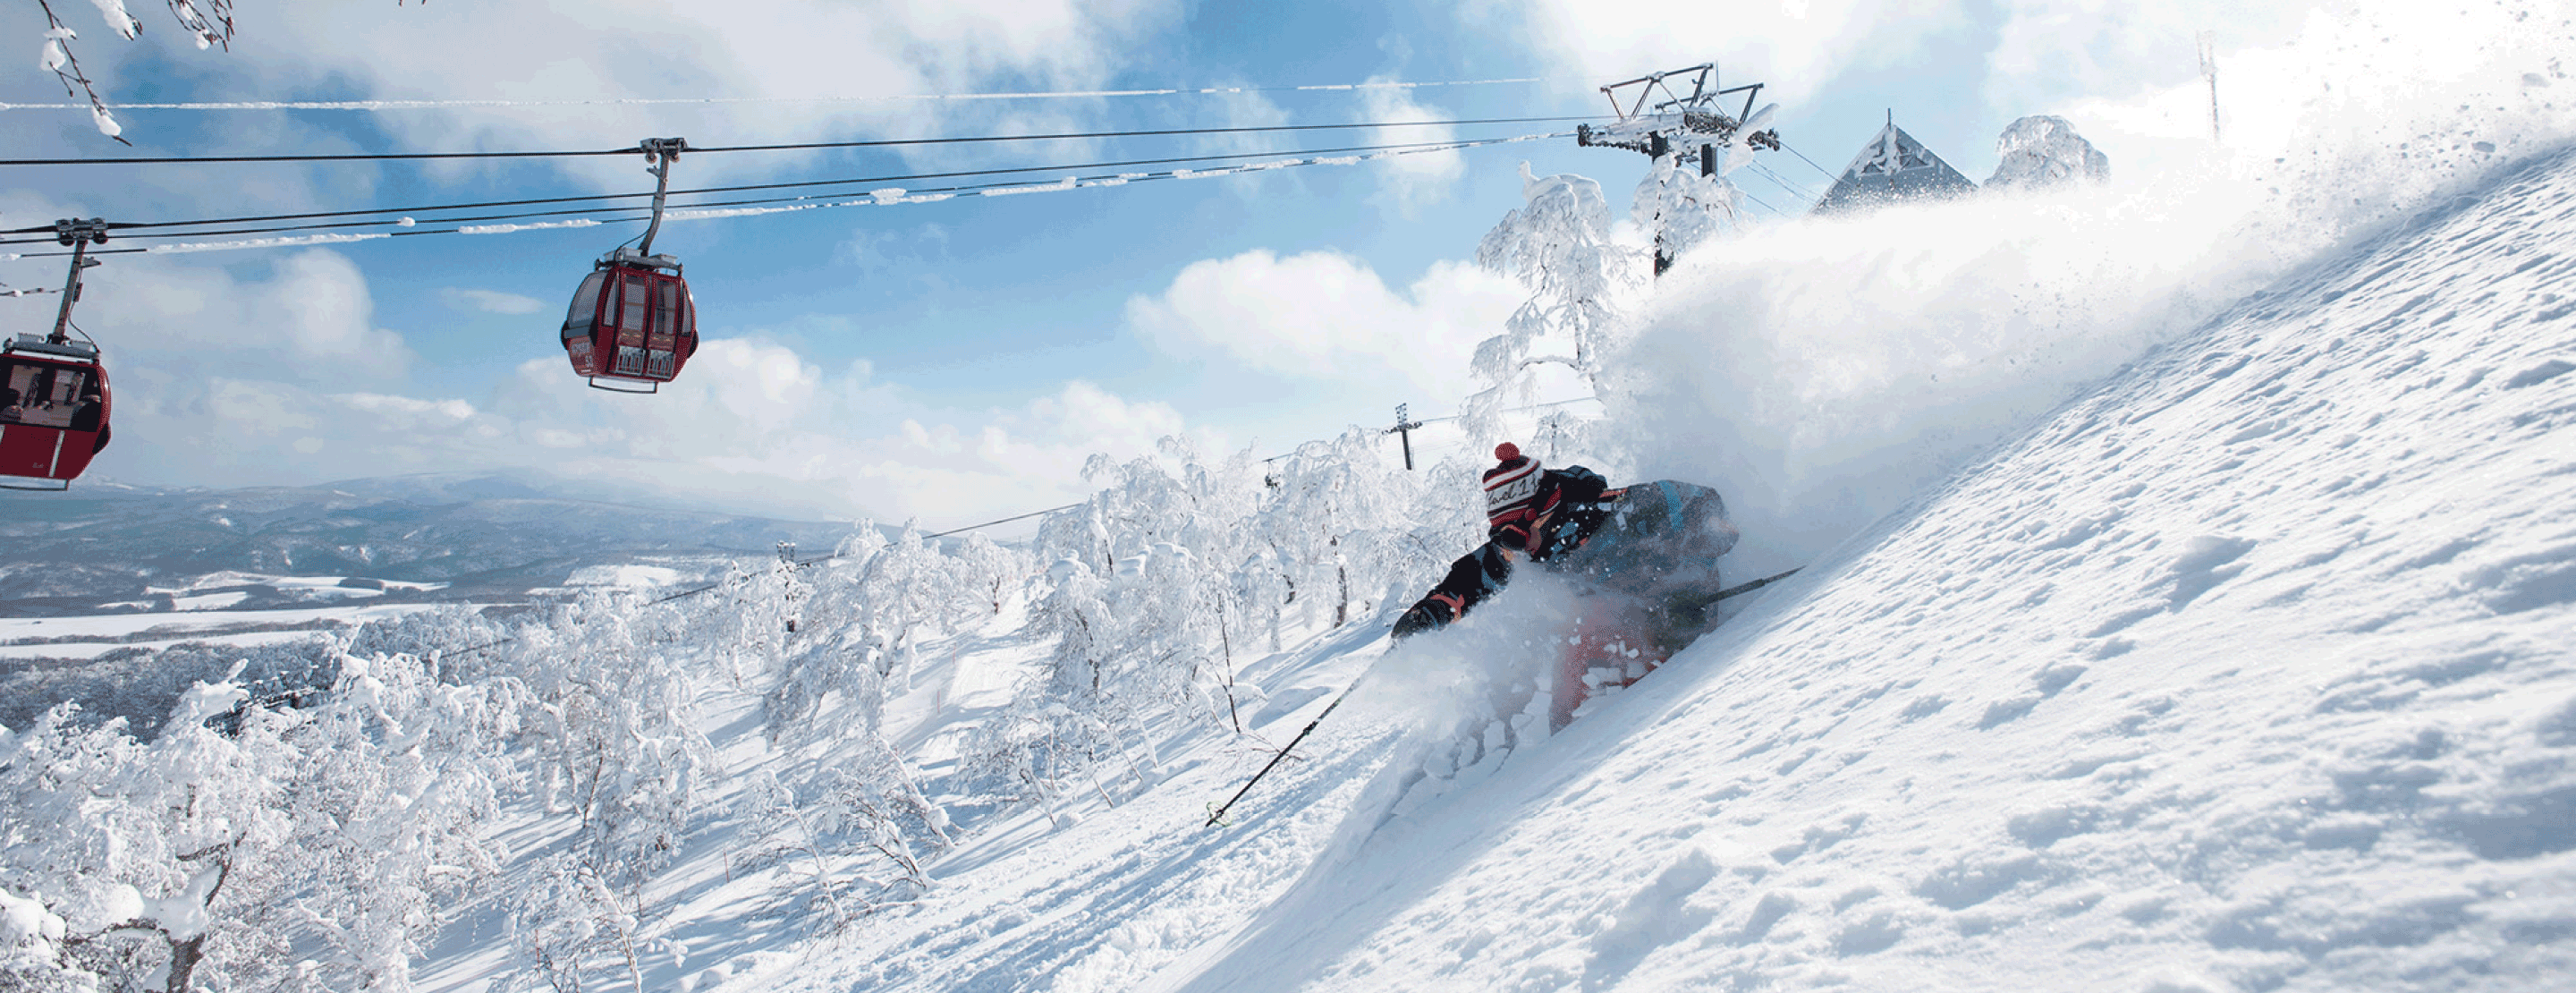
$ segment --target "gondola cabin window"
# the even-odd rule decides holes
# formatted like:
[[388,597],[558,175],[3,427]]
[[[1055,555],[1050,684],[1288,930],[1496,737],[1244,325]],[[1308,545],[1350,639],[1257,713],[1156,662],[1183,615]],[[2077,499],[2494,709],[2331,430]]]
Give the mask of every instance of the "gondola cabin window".
[[596,372],[592,342],[595,318],[599,310],[600,297],[606,281],[605,271],[594,271],[581,284],[574,297],[562,332],[563,342],[576,373],[583,376],[592,376]]
[[81,417],[83,397],[90,395],[89,378],[85,370],[42,363],[7,363],[5,380],[0,380],[0,422],[79,430],[96,430],[96,403],[92,403],[86,419],[92,422],[86,427],[75,426],[74,420]]

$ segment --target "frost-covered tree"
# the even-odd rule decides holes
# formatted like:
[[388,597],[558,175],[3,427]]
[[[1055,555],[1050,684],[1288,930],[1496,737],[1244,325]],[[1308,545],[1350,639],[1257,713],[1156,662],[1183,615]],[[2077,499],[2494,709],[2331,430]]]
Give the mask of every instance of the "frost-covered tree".
[[448,906],[499,874],[503,852],[481,829],[520,778],[509,752],[535,702],[515,679],[493,679],[462,685],[437,680],[433,664],[406,654],[343,658],[332,690],[290,734],[300,766],[286,788],[285,806],[298,817],[294,853],[302,886],[291,918],[331,954],[316,959],[311,978],[336,988],[396,991],[409,989],[409,969]]
[[909,524],[896,538],[874,548],[858,565],[850,603],[863,635],[862,641],[880,675],[907,689],[919,667],[920,642],[934,635],[951,632],[967,616],[977,616],[971,608],[976,601],[960,563],[923,538],[916,526]]
[[971,598],[978,608],[989,610],[991,615],[1000,616],[1013,593],[1029,580],[1031,570],[1027,555],[996,543],[984,535],[975,534],[963,541],[953,552],[959,574],[958,589]]
[[1356,429],[1334,439],[1307,443],[1275,463],[1276,482],[1259,517],[1261,536],[1287,559],[1301,591],[1312,591],[1300,601],[1328,609],[1331,624],[1337,627],[1354,619],[1354,608],[1371,609],[1388,570],[1407,571],[1421,555],[1402,538],[1410,531],[1410,517],[1421,508],[1416,479],[1385,464],[1375,433]]
[[302,711],[249,706],[245,689],[230,681],[194,686],[151,742],[136,741],[119,722],[79,729],[63,706],[21,734],[0,733],[0,890],[21,901],[0,911],[31,923],[37,941],[0,942],[0,971],[48,975],[74,985],[83,973],[110,989],[292,989],[409,990],[409,965],[438,919],[436,908],[498,869],[495,854],[477,831],[510,773],[500,757],[523,701],[506,682],[473,689],[439,684],[416,659],[341,659],[328,701]]
[[1011,705],[985,722],[968,750],[970,778],[1009,800],[1044,802],[1059,814],[1079,794],[1109,802],[1159,777],[1161,736],[1212,730],[1239,734],[1243,715],[1263,702],[1258,689],[1235,678],[1244,666],[1281,647],[1285,631],[1354,623],[1455,556],[1465,526],[1465,500],[1425,500],[1425,485],[1472,492],[1460,470],[1411,474],[1384,463],[1372,432],[1356,430],[1332,441],[1309,444],[1274,465],[1272,486],[1245,454],[1210,464],[1185,445],[1168,442],[1157,454],[1124,462],[1095,457],[1087,477],[1101,489],[1041,528],[1040,551],[1055,561],[1032,603],[1033,630],[1055,642],[1045,665]]
[[551,808],[577,814],[595,863],[616,883],[635,889],[671,860],[698,814],[711,779],[720,773],[713,749],[701,733],[694,653],[682,647],[677,611],[667,607],[638,608],[621,600],[622,594],[593,594],[552,614],[544,624],[522,628],[511,653],[547,719],[542,730],[552,760],[543,765],[544,793]]
[[57,946],[64,970],[92,974],[121,990],[151,983],[172,991],[193,989],[201,977],[239,975],[278,949],[279,895],[292,873],[285,857],[295,824],[280,802],[293,769],[290,749],[280,740],[292,722],[262,711],[226,737],[203,726],[207,718],[227,711],[247,696],[238,686],[200,684],[183,697],[161,734],[148,746],[131,738],[119,722],[75,732],[66,705],[9,742],[13,747],[0,761],[0,791],[11,814],[0,858],[0,888],[28,892],[65,923]]
[[[61,944],[68,934],[68,924],[37,899],[18,896],[0,887],[0,988],[34,990],[68,990],[94,988],[94,976],[64,963]],[[7,747],[5,728],[0,730],[0,750]]]
[[1167,714],[1233,725],[1237,702],[1231,662],[1246,613],[1236,594],[1243,584],[1224,570],[1235,563],[1259,561],[1264,540],[1251,524],[1261,496],[1260,474],[1246,451],[1211,464],[1180,439],[1166,439],[1155,454],[1123,462],[1094,455],[1084,474],[1098,489],[1089,501],[1042,524],[1037,551],[1051,560],[1046,591],[1033,601],[1034,629],[1056,641],[1044,673],[1026,683],[1015,703],[982,727],[971,746],[973,774],[1014,800],[1042,801],[1058,808],[1063,783],[1082,778],[1104,802],[1116,803],[1110,783],[1135,790],[1161,777],[1156,744],[1146,731]]
[[1539,179],[1524,162],[1521,167],[1526,202],[1485,235],[1477,251],[1477,264],[1520,281],[1533,294],[1506,322],[1504,332],[1477,345],[1470,370],[1485,387],[1467,399],[1464,425],[1480,447],[1502,434],[1500,415],[1510,404],[1534,399],[1536,367],[1559,364],[1598,388],[1597,377],[1619,298],[1642,282],[1640,251],[1615,242],[1608,204],[1598,182],[1569,173]]
[[[1630,219],[1653,236],[1656,264],[1661,267],[1701,243],[1741,224],[1742,192],[1723,174],[1708,170],[1678,155],[1656,156],[1634,192]],[[1704,154],[1719,155],[1714,149]]]
[[783,663],[789,640],[800,622],[802,611],[812,591],[796,563],[777,558],[755,566],[730,563],[724,580],[706,595],[681,603],[689,638],[707,651],[712,668],[735,690],[749,692]]
[[731,858],[737,869],[775,871],[778,890],[819,933],[838,933],[883,906],[911,899],[929,886],[926,859],[950,846],[947,815],[925,796],[907,760],[888,738],[884,714],[894,672],[910,673],[910,655],[930,627],[948,628],[959,615],[981,616],[980,602],[959,598],[972,567],[925,542],[911,529],[889,542],[871,524],[813,575],[806,612],[763,698],[769,742],[781,757],[759,774],[746,796],[750,844]]
[[[1115,556],[1103,502],[1096,495],[1069,510],[1051,514],[1042,520],[1032,544],[1036,559],[1043,564],[1070,558],[1096,573],[1105,573],[1115,568]],[[1102,460],[1096,455],[1090,465],[1098,465]]]
[[1104,691],[1105,671],[1119,633],[1117,622],[1108,604],[1108,586],[1083,563],[1071,557],[1058,560],[1049,570],[1050,591],[1038,606],[1035,616],[1038,633],[1056,639],[1048,664],[1044,693],[1059,700],[1085,700]]
[[2070,184],[2103,182],[2108,179],[2109,167],[2107,157],[2077,132],[2071,121],[2047,114],[2022,117],[2008,125],[1997,140],[1998,166],[1982,188],[1989,191],[2046,189]]
[[1099,715],[1122,713],[1119,672],[1122,623],[1110,605],[1111,586],[1077,558],[1066,557],[1049,568],[1048,591],[1033,606],[1033,631],[1054,638],[1054,646],[1039,674],[1025,682],[1013,703],[981,724],[966,747],[966,773],[972,781],[1007,802],[1041,802],[1058,823],[1069,823],[1062,783],[1087,776],[1103,802],[1114,803],[1096,776],[1105,759],[1121,750],[1117,727]]
[[890,750],[867,750],[857,761],[822,765],[792,781],[763,770],[745,791],[748,814],[759,840],[732,860],[736,870],[775,869],[778,893],[817,935],[842,934],[869,915],[914,900],[932,887],[926,861],[949,846],[946,815],[923,796],[899,757]]
[[550,856],[535,866],[510,918],[510,934],[522,975],[533,976],[559,993],[575,993],[584,988],[586,978],[603,967],[622,975],[630,989],[642,993],[644,961],[655,949],[669,947],[648,934],[650,926],[641,894],[613,883],[590,852],[566,852]]

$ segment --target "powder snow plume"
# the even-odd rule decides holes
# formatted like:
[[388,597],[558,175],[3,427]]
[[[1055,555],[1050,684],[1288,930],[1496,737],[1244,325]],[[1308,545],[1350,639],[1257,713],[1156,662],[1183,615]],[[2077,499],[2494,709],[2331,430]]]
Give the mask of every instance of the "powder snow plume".
[[1776,568],[1807,561],[2097,381],[2273,281],[2576,135],[2575,29],[2563,4],[2370,5],[2339,19],[2317,16],[2291,45],[2236,54],[2226,76],[2227,143],[2209,146],[2207,92],[2199,81],[2122,103],[2086,105],[2076,117],[2154,139],[2196,134],[2204,151],[2180,168],[2144,172],[2114,159],[2112,185],[1889,209],[1855,218],[1795,220],[1688,254],[1665,278],[1607,379],[1614,422],[1626,427],[1621,455],[1641,476],[1704,480],[1725,492],[1749,539],[1738,554],[1754,567]]

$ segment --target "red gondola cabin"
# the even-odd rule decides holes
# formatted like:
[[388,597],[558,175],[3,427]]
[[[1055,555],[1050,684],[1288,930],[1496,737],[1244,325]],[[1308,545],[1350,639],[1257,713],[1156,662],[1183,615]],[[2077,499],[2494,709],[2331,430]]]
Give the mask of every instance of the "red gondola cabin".
[[108,442],[111,396],[96,346],[81,342],[52,342],[34,335],[22,335],[0,347],[0,488],[65,490]]
[[599,388],[625,392],[654,392],[660,383],[672,381],[698,345],[693,302],[677,260],[667,255],[645,255],[622,249],[601,261],[575,292],[561,336],[574,371]]

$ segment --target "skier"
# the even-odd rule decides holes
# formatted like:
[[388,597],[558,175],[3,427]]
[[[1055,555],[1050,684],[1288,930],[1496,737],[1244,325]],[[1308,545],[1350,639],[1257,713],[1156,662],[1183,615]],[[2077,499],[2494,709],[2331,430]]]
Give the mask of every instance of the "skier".
[[1446,577],[1399,618],[1392,633],[1399,640],[1452,623],[1503,588],[1523,561],[1574,581],[1587,596],[1586,610],[1567,657],[1559,664],[1551,706],[1551,724],[1560,728],[1594,687],[1628,684],[1714,625],[1713,597],[1723,588],[1717,562],[1739,538],[1719,495],[1709,488],[1668,480],[1610,489],[1602,476],[1582,466],[1548,470],[1507,442],[1496,448],[1497,466],[1483,474],[1490,540],[1453,563]]

